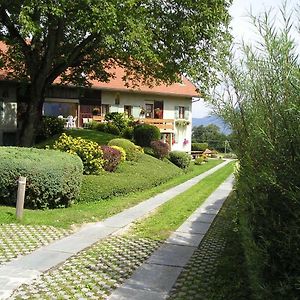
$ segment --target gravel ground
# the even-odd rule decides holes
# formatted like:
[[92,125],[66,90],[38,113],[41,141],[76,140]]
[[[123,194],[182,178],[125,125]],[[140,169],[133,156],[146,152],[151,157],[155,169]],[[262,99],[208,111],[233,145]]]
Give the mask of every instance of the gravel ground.
[[11,260],[20,256],[28,254],[36,249],[40,247],[48,244],[55,240],[59,239],[71,233],[73,231],[53,227],[51,226],[45,226],[39,225],[33,226],[29,225],[9,224],[0,224],[0,265]]
[[14,293],[11,299],[94,299],[105,299],[113,290],[124,282],[151,254],[160,244],[160,242],[148,239],[124,237],[110,237],[95,244],[91,247],[72,257],[59,267],[43,274],[29,285],[23,285]]

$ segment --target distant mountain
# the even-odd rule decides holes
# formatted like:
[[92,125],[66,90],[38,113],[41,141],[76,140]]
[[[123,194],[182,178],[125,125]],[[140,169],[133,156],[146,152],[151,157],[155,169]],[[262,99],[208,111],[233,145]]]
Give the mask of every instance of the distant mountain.
[[201,125],[206,126],[210,124],[212,124],[217,125],[220,129],[221,132],[225,134],[230,134],[231,132],[231,131],[228,125],[220,118],[214,115],[210,116],[209,116],[201,118],[193,118],[192,121],[192,126],[199,126]]

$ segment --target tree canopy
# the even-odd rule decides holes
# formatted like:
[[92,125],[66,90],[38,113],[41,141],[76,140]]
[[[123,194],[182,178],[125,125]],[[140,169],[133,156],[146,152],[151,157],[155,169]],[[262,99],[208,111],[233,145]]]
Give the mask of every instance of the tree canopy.
[[[221,132],[219,127],[214,124],[210,124],[206,126],[202,125],[193,127],[192,132],[192,138],[194,142],[200,142],[200,143],[204,142],[208,143],[209,147],[213,148],[220,151],[224,151],[225,147],[225,140],[228,144],[228,140],[230,137]],[[226,145],[227,148],[229,146],[227,145]]]
[[124,67],[126,71],[125,79],[132,83],[143,82],[150,85],[160,81],[171,83],[177,80],[180,73],[184,73],[204,79],[209,74],[209,66],[214,60],[215,46],[227,37],[228,10],[231,0],[174,0],[170,1],[156,0],[80,0],[76,1],[64,0],[0,0],[0,38],[8,47],[7,51],[1,53],[1,60],[10,77],[30,83],[30,99],[26,110],[32,121],[26,120],[23,125],[31,132],[34,124],[39,120],[32,115],[40,115],[45,88],[59,76],[62,83],[70,83],[81,86],[89,84],[91,79],[106,81],[113,76],[112,67],[116,65]]

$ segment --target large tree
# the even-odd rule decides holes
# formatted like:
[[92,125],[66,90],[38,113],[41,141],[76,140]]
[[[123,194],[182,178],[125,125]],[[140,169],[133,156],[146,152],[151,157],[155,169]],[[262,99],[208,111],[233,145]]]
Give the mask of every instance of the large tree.
[[34,141],[36,128],[40,119],[44,99],[45,89],[59,77],[61,84],[87,85],[91,79],[106,81],[114,75],[110,70],[115,64],[124,67],[126,71],[126,79],[134,83],[138,81],[150,84],[161,81],[171,83],[177,80],[180,73],[197,74],[203,79],[208,76],[210,63],[214,61],[215,45],[224,39],[228,22],[228,7],[231,0],[82,0],[0,0],[0,38],[8,47],[7,51],[1,53],[1,60],[10,76],[26,84],[28,97],[25,118],[22,123],[20,145],[30,146]]

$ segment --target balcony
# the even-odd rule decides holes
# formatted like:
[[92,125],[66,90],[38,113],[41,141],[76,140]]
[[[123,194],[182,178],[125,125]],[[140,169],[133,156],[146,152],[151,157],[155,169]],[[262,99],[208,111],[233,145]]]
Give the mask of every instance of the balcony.
[[148,118],[145,118],[141,119],[136,119],[136,121],[138,121],[141,123],[153,125],[159,128],[161,133],[167,132],[169,133],[174,131],[174,119],[160,119]]

